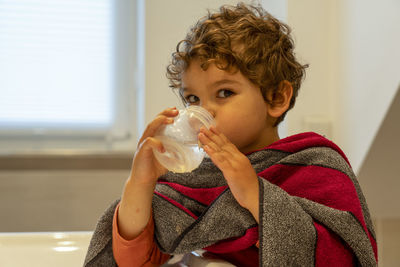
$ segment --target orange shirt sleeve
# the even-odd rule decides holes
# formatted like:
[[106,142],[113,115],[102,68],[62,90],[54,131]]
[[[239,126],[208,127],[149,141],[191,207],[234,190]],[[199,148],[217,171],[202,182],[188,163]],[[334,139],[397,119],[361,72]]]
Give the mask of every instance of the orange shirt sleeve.
[[113,216],[113,240],[112,244],[114,257],[116,262],[119,267],[132,266],[142,266],[146,267],[155,266],[159,266],[165,263],[170,257],[170,255],[162,253],[154,241],[154,223],[153,218],[151,215],[149,222],[141,234],[132,240],[127,240],[120,236],[118,229],[117,217],[118,215],[119,203]]

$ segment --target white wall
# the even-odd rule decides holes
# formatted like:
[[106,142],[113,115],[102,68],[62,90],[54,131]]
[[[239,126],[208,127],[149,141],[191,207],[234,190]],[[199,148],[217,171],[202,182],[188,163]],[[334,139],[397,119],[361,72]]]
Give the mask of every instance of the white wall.
[[266,10],[272,15],[278,19],[282,21],[287,22],[288,8],[288,1],[286,0],[261,0],[260,2],[264,9]]
[[334,47],[335,31],[335,26],[332,22],[335,10],[334,1],[328,1],[306,0],[302,1],[288,0],[288,18],[287,22],[292,29],[295,43],[295,51],[297,56],[301,63],[310,65],[306,72],[306,78],[303,83],[294,109],[288,113],[287,123],[289,135],[308,130],[318,131],[318,125],[306,125],[306,123],[312,122],[316,122],[320,124],[325,124],[327,129],[320,132],[329,138],[333,138],[332,132],[329,128],[333,128],[333,121],[334,105],[331,101],[334,95],[333,70],[335,66],[334,61],[337,54]]
[[338,93],[336,97],[336,128],[335,133],[338,140],[347,150],[356,171],[359,170],[369,148],[384,118],[400,82],[400,54],[399,50],[400,44],[400,1],[390,0],[375,1],[371,0],[355,0],[349,1],[341,0],[341,14],[339,22],[341,39],[339,45],[338,77],[340,82],[338,86]]
[[369,0],[306,0],[300,1],[288,0],[288,23],[293,28],[299,58],[310,64],[306,79],[301,89],[296,107],[288,115],[288,133],[292,134],[304,130],[308,130],[304,123],[307,118],[322,117],[323,121],[331,124],[330,136],[345,152],[349,158],[355,171],[358,172],[383,119],[400,81],[400,68],[398,64],[400,57],[398,50],[400,44],[400,1],[386,0],[381,1]]

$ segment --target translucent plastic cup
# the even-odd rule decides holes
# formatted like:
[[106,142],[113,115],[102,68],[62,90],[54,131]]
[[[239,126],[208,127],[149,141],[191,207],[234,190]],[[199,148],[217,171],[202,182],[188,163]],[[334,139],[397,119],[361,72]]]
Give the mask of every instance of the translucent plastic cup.
[[200,129],[203,126],[207,128],[214,124],[213,116],[205,109],[199,106],[190,106],[182,110],[179,110],[179,114],[174,119],[174,123],[163,126],[156,134],[155,137],[161,141],[166,151],[164,153],[154,150],[155,157],[161,164],[169,170],[176,173],[190,172],[198,167],[202,161],[205,155],[204,150],[199,146],[198,136]]

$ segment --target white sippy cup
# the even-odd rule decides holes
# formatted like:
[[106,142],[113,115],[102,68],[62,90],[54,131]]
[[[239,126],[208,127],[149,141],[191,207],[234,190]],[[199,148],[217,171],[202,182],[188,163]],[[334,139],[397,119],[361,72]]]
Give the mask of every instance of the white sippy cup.
[[202,161],[205,155],[204,150],[199,146],[198,135],[201,127],[203,126],[207,128],[214,124],[213,116],[205,109],[199,106],[190,106],[182,110],[179,110],[179,114],[174,119],[174,123],[163,126],[155,135],[155,138],[159,139],[163,144],[166,152],[162,153],[155,149],[153,151],[156,158],[159,162],[161,164],[169,170],[176,173],[189,172],[198,167]]

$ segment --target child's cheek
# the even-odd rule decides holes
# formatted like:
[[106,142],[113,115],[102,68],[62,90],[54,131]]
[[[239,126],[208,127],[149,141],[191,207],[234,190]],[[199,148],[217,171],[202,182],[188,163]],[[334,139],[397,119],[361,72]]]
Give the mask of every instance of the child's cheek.
[[[228,140],[236,146],[240,146],[241,136],[243,132],[249,130],[244,128],[242,124],[243,118],[240,113],[234,111],[235,109],[226,109],[222,110],[219,110],[217,117],[215,119],[217,130],[226,136]],[[238,107],[236,106],[236,111]]]
[[232,123],[225,124],[219,127],[217,127],[217,130],[225,136],[229,141],[230,142],[237,146],[238,144],[237,145],[238,138],[240,135],[239,131],[236,128],[234,122],[230,122]]

